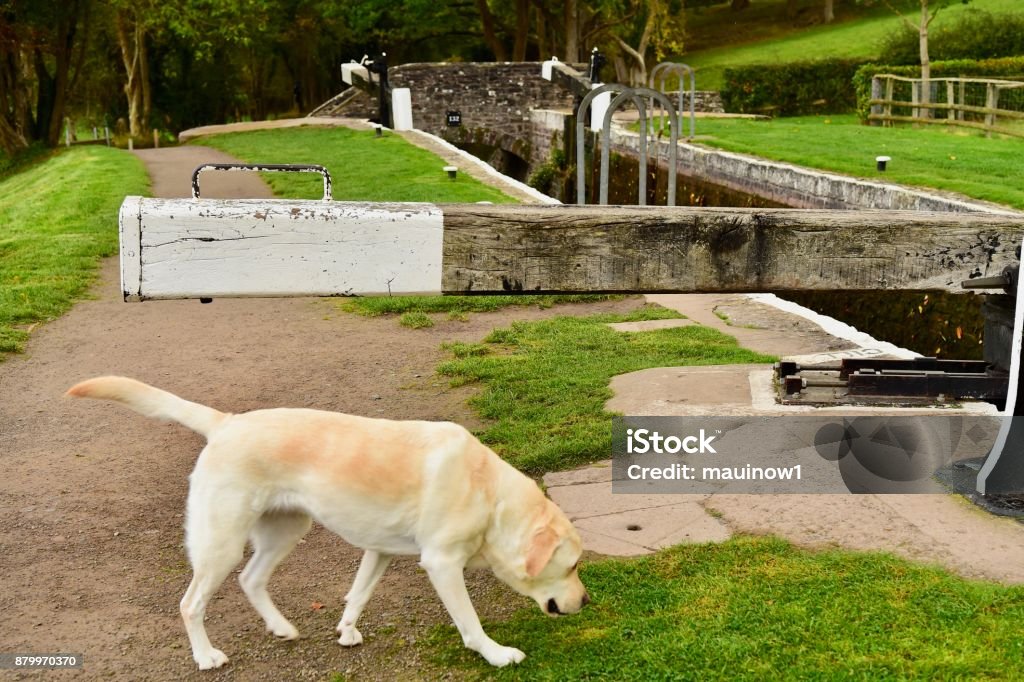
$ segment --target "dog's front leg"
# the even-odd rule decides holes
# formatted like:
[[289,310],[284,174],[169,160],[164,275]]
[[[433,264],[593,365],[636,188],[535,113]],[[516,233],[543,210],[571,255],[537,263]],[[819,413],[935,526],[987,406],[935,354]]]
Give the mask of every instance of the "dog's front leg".
[[525,658],[525,654],[516,648],[503,646],[491,639],[484,631],[466,588],[463,571],[466,563],[464,559],[460,561],[442,554],[423,552],[420,564],[427,572],[432,583],[459,631],[466,647],[478,652],[492,665],[499,667],[520,662]]

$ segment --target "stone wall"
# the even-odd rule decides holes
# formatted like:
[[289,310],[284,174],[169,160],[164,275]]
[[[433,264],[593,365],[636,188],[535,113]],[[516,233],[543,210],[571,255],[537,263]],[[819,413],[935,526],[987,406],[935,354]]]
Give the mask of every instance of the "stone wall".
[[[435,134],[458,144],[475,144],[501,148],[516,154],[526,161],[531,161],[530,141],[531,135],[530,112],[535,109],[571,107],[573,97],[562,88],[541,78],[541,64],[537,62],[516,62],[512,63],[417,63],[400,65],[389,70],[389,82],[393,88],[410,88],[413,109],[413,125],[417,128]],[[377,113],[376,100],[365,92],[348,99],[340,108],[319,115],[376,117]],[[447,127],[446,112],[450,110],[461,111],[461,127]]]
[[[882,209],[951,212],[982,212],[1012,214],[1012,209],[937,190],[922,190],[876,181],[867,180],[810,169],[750,156],[713,149],[690,143],[680,143],[678,149],[678,167],[680,171],[708,182],[719,184],[734,190],[755,195],[796,208],[849,209]],[[639,148],[639,134],[614,127],[611,132],[611,147],[614,151],[635,156]],[[661,159],[668,159],[667,142],[663,141],[657,153]],[[865,158],[865,170],[873,170],[873,159]]]

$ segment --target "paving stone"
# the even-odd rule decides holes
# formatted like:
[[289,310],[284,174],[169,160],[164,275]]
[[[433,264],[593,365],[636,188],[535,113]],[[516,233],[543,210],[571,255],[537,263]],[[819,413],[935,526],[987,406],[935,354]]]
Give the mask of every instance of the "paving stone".
[[762,366],[748,364],[658,368],[642,370],[613,377],[611,386],[614,396],[606,405],[607,409],[630,415],[640,415],[651,414],[652,401],[656,399],[659,411],[654,414],[690,414],[685,410],[689,406],[724,405],[741,405],[749,409],[752,399],[750,384],[750,372]]
[[683,542],[701,543],[722,541],[731,536],[728,528],[717,519],[711,516],[697,502],[683,502],[661,507],[629,510],[616,513],[582,519],[574,522],[577,529],[583,530],[622,542],[651,549],[656,549]]
[[544,485],[549,488],[558,486],[573,485],[588,483],[608,482],[612,481],[612,460],[604,460],[588,466],[568,471],[554,472],[545,474],[543,478]]
[[638,556],[653,553],[653,550],[637,544],[588,530],[577,526],[585,550],[608,556]]
[[654,507],[661,507],[678,504],[684,499],[691,498],[696,501],[707,497],[699,495],[659,494],[614,494],[610,482],[560,486],[549,489],[548,494],[569,518],[574,520]]

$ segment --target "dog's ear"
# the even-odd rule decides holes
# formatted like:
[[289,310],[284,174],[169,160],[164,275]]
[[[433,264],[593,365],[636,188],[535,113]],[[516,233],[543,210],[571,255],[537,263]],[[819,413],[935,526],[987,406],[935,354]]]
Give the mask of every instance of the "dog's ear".
[[546,525],[537,531],[533,536],[526,558],[526,571],[528,576],[532,578],[538,575],[548,563],[560,543],[561,538],[550,525]]

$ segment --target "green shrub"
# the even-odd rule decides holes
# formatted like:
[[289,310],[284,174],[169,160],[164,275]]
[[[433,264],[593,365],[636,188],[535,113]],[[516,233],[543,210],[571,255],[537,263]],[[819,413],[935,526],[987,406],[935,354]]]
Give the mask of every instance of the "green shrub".
[[[994,78],[1013,80],[1024,80],[1024,56],[979,60],[960,60],[936,61],[931,64],[931,74],[933,78],[949,77]],[[853,78],[853,83],[857,99],[857,113],[862,120],[866,121],[870,112],[871,86],[873,76],[880,74],[889,74],[913,78],[920,76],[920,67],[915,65],[894,65],[866,64],[857,70]]]
[[[970,10],[960,15],[954,23],[944,24],[932,31],[929,36],[929,50],[931,61],[945,61],[963,59],[991,59],[1024,55],[1024,14],[1014,12],[994,13],[982,10]],[[885,38],[879,58],[882,63],[904,65],[919,64],[919,33],[902,24]]]
[[849,112],[855,109],[857,102],[851,82],[854,74],[865,62],[861,60],[827,60],[772,64],[747,65],[727,68],[724,73],[725,85],[721,93],[726,111],[738,113],[761,113],[776,116],[791,116]]

